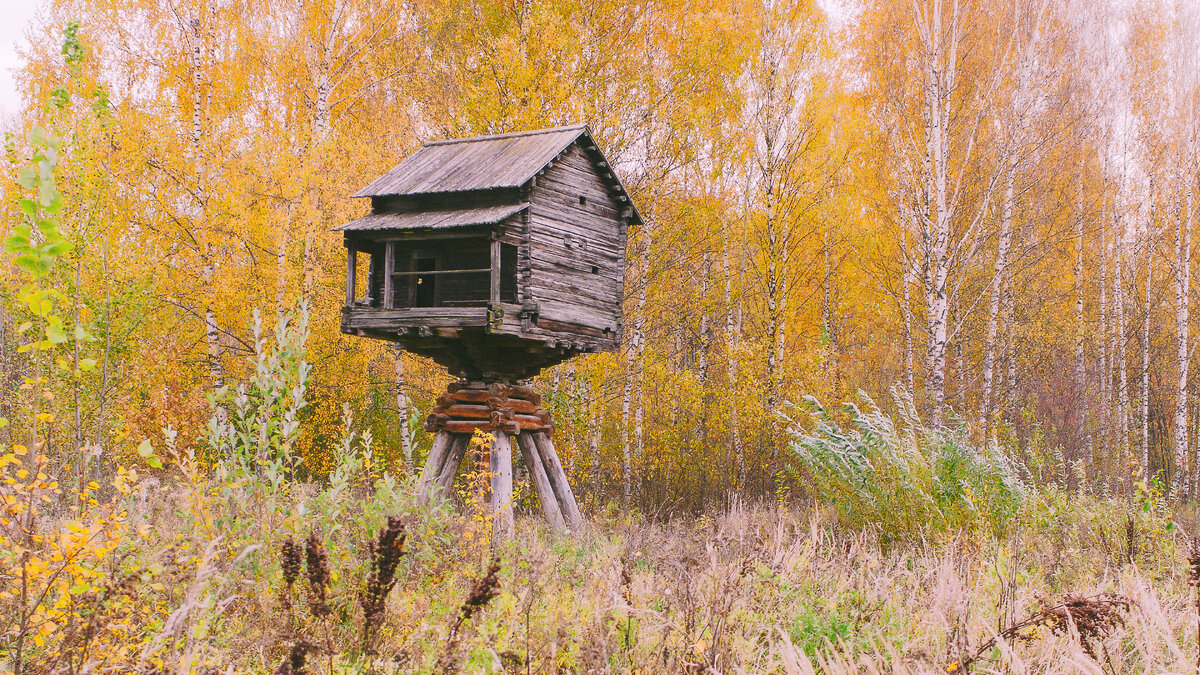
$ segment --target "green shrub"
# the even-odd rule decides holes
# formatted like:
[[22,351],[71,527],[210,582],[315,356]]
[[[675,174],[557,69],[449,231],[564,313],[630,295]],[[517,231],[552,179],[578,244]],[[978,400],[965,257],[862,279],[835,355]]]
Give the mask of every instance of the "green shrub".
[[934,429],[922,425],[909,393],[894,388],[892,392],[902,424],[898,425],[863,392],[858,392],[866,405],[844,404],[849,423],[843,427],[814,397],[806,397],[803,408],[812,424],[806,427],[790,419],[791,452],[799,464],[795,473],[817,499],[832,505],[843,520],[854,527],[876,528],[885,539],[904,539],[930,533],[954,530],[979,530],[1001,535],[1017,513],[1026,491],[1008,459],[996,446],[980,449],[972,446],[963,425]]

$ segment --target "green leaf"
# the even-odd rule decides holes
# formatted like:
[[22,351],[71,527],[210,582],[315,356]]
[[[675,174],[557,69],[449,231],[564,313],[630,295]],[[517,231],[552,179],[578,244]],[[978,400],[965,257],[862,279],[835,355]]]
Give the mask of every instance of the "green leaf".
[[4,244],[5,250],[15,254],[28,251],[30,247],[30,241],[27,237],[17,234],[13,234],[5,239]]
[[90,372],[96,367],[97,363],[96,359],[86,358],[80,360],[79,365],[80,370],[84,372]]
[[25,189],[34,189],[37,185],[37,172],[35,168],[30,166],[20,168],[18,175],[18,184]]
[[41,218],[36,220],[36,224],[39,230],[48,237],[62,238],[58,231],[58,224],[56,220],[52,218]]
[[[48,315],[53,308],[53,301],[45,291],[38,289],[28,294],[25,298],[25,303],[35,315],[44,317]],[[19,257],[17,261],[19,266],[23,266]]]
[[145,439],[137,448],[137,452],[142,458],[146,460],[147,464],[154,468],[162,468],[162,463],[155,453],[152,445],[149,439]]
[[58,193],[51,174],[48,180],[44,180],[40,185],[38,189],[38,200],[41,205],[45,207],[49,207],[55,199]]
[[18,203],[21,210],[28,218],[32,219],[36,218],[37,210],[37,205],[32,200],[26,199],[20,199]]
[[43,276],[42,269],[47,266],[42,262],[42,258],[31,253],[23,253],[12,260],[21,269],[32,276],[40,277]]
[[56,258],[60,257],[73,249],[73,243],[69,241],[63,241],[45,246],[44,250],[47,254]]
[[1,417],[0,418],[0,429],[2,429],[8,426],[9,422],[8,422],[7,418]]
[[49,321],[45,329],[45,334],[50,343],[57,345],[67,342],[67,336],[60,322],[56,321]]

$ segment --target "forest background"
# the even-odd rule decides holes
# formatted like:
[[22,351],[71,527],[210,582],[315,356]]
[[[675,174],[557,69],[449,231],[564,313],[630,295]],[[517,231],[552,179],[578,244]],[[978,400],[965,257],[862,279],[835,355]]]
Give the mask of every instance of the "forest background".
[[[69,331],[51,337],[57,366],[46,371],[46,414],[60,421],[44,448],[59,473],[93,472],[131,460],[143,438],[180,456],[202,449],[211,392],[249,380],[256,346],[252,316],[310,306],[309,375],[296,446],[302,476],[324,480],[343,431],[343,407],[374,436],[377,462],[398,474],[418,469],[430,442],[420,423],[448,378],[439,368],[379,343],[339,334],[346,252],[332,228],[365,212],[349,195],[429,140],[586,122],[634,195],[646,223],[630,232],[622,350],[564,363],[536,379],[556,419],[556,444],[581,498],[594,506],[624,498],[647,510],[691,509],[789,493],[785,429],[806,394],[833,403],[867,394],[888,406],[892,387],[911,391],[931,426],[962,426],[978,445],[1002,447],[1030,481],[1123,495],[1148,479],[1182,498],[1197,487],[1200,426],[1193,232],[1199,188],[1200,6],[1182,1],[814,2],[803,0],[283,0],[267,3],[214,0],[64,0],[47,3],[28,32],[18,81],[25,107],[4,145],[4,221],[19,223],[17,174],[31,153],[27,134],[38,125],[64,138],[56,172],[69,251],[50,280]],[[0,309],[0,417],[16,418],[31,370],[21,314]],[[2,307],[19,306],[20,271],[5,265]]]

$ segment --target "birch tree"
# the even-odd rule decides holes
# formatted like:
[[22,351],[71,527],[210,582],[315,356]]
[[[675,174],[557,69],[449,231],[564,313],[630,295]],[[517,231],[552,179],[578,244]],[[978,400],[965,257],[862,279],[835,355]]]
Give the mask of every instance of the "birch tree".
[[972,41],[980,38],[966,29],[978,19],[975,8],[958,0],[928,0],[913,3],[906,15],[894,15],[894,26],[882,39],[899,48],[912,48],[909,58],[899,62],[884,47],[879,59],[899,64],[882,66],[890,71],[899,68],[885,84],[892,99],[884,109],[900,140],[899,183],[907,193],[902,199],[912,209],[914,270],[925,314],[926,354],[926,384],[931,401],[931,422],[936,426],[943,424],[946,399],[946,360],[951,340],[968,315],[973,302],[966,302],[951,325],[951,307],[956,304],[980,243],[981,230],[995,184],[995,176],[971,175],[982,124],[990,107],[988,98],[1001,67],[969,59]]
[[794,281],[791,268],[798,244],[814,232],[801,226],[805,217],[822,198],[828,179],[820,152],[828,124],[818,105],[823,82],[820,72],[824,35],[819,12],[807,3],[795,0],[762,0],[757,7],[757,50],[744,77],[748,105],[747,124],[752,139],[751,168],[754,205],[761,215],[754,230],[759,248],[766,307],[766,367],[768,382],[765,405],[769,417],[780,409],[785,377],[784,355],[788,337],[789,291]]

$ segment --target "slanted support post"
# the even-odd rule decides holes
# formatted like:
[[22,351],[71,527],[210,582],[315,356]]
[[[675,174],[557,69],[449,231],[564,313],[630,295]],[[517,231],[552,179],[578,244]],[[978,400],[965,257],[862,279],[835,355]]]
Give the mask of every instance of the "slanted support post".
[[481,382],[463,380],[449,386],[426,421],[426,429],[436,433],[434,443],[418,484],[418,501],[425,504],[436,487],[438,493],[449,497],[456,474],[470,444],[471,434],[481,431],[490,435],[489,469],[491,474],[489,503],[492,516],[494,541],[498,542],[510,538],[514,531],[512,446],[515,442],[522,454],[544,514],[551,527],[558,531],[579,529],[584,522],[566,475],[549,435],[552,425],[548,414],[541,409],[539,395],[525,383]]
[[347,307],[352,307],[355,299],[356,273],[357,262],[356,249],[348,246],[347,253],[346,299],[345,303]]
[[447,496],[451,494],[455,477],[468,448],[470,436],[465,434],[449,434],[454,438],[448,451],[446,459],[437,478],[437,484],[442,495]]
[[579,528],[583,524],[583,519],[578,507],[571,488],[550,437],[545,432],[536,432],[531,434],[539,451],[541,459],[551,486],[560,503],[569,527],[574,530]]
[[[455,439],[453,435],[447,432],[440,432],[435,437],[420,478],[418,482],[417,495],[417,501],[422,504],[428,503],[430,490],[436,483],[443,470],[451,446]],[[457,469],[457,465],[453,468]]]
[[553,529],[560,531],[567,529],[555,494],[549,480],[535,442],[531,434],[526,431],[517,436],[518,444],[542,509],[543,513]]

